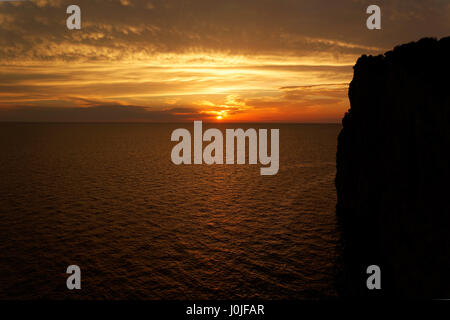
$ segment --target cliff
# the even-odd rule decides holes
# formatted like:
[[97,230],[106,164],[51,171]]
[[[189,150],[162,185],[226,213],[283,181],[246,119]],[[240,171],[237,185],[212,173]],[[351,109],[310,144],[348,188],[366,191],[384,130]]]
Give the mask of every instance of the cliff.
[[[360,57],[354,67],[354,76],[349,88],[350,109],[343,119],[343,128],[338,138],[336,186],[337,192],[337,215],[343,230],[343,247],[342,294],[353,296],[388,296],[450,298],[450,91],[450,36],[439,40],[428,38],[399,46],[383,55]],[[366,286],[366,267],[373,264],[381,267],[381,290],[368,290]]]

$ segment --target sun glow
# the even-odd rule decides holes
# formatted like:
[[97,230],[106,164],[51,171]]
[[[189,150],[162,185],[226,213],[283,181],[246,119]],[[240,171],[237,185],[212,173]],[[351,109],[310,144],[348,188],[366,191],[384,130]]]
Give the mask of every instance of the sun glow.
[[[174,119],[202,119],[220,122],[275,121],[333,121],[341,118],[342,110],[346,110],[346,88],[351,76],[351,66],[342,71],[340,66],[331,80],[326,77],[337,68],[328,63],[324,66],[301,65],[284,57],[272,58],[266,62],[261,56],[247,58],[243,61],[228,57],[229,61],[218,53],[213,62],[193,61],[186,60],[190,55],[180,54],[171,56],[173,65],[169,68],[154,65],[139,61],[133,64],[127,60],[108,63],[102,61],[85,63],[75,62],[68,66],[64,66],[58,61],[37,62],[32,61],[14,65],[0,66],[0,74],[4,73],[9,74],[16,73],[24,76],[12,79],[17,89],[8,91],[0,89],[0,108],[14,108],[18,105],[29,107],[40,106],[43,111],[51,105],[81,109],[91,107],[99,108],[102,113],[101,117],[110,117],[108,110],[110,105],[124,110],[123,121],[145,119],[142,121],[170,121]],[[21,91],[22,85],[33,89],[29,94]],[[224,60],[224,65],[219,65],[216,60]],[[104,79],[100,84],[97,80],[100,76]],[[38,83],[35,78],[43,78]]]

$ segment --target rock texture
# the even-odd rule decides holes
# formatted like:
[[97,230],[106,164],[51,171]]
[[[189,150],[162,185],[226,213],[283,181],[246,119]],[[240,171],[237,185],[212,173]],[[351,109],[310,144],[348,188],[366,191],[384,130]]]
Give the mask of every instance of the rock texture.
[[[439,40],[426,37],[417,42],[402,45],[380,56],[361,56],[354,67],[354,76],[349,88],[350,109],[343,119],[343,128],[338,139],[336,186],[338,199],[337,214],[343,230],[343,255],[342,290],[344,295],[359,296],[389,296],[450,298],[450,85],[450,37]],[[366,267],[373,264],[381,267],[381,290],[368,290],[366,286]]]

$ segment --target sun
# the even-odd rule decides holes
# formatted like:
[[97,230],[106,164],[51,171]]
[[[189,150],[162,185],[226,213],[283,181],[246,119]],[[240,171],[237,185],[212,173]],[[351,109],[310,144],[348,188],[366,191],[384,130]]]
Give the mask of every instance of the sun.
[[215,118],[218,120],[222,120],[223,118],[223,116],[219,115]]

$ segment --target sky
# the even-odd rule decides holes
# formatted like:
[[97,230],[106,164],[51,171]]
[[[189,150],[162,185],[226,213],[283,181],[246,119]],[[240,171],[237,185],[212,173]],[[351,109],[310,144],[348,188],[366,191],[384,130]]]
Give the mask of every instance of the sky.
[[[382,54],[397,45],[427,37],[439,38],[450,35],[450,0],[401,0],[379,1],[346,0],[336,1],[312,0],[173,0],[31,0],[0,3],[0,121],[101,122],[167,122],[190,121],[338,123],[349,108],[347,92],[357,58],[363,54]],[[81,30],[68,30],[66,26],[66,7],[76,3],[81,9]],[[366,26],[366,9],[371,3],[381,7],[381,30],[368,30]]]

